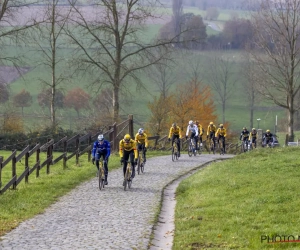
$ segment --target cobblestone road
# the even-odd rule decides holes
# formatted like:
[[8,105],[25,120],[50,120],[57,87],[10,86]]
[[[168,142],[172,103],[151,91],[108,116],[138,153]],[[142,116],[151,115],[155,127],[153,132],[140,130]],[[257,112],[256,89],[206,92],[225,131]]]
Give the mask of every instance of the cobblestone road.
[[22,223],[14,230],[2,237],[0,244],[0,249],[5,250],[9,249],[24,250],[59,249],[57,250],[74,249],[147,249],[149,242],[155,217],[158,212],[158,208],[161,198],[161,192],[164,186],[179,176],[198,166],[218,158],[232,157],[231,156],[205,155],[189,157],[183,154],[179,161],[173,163],[170,156],[165,156],[148,159],[145,168],[145,172],[141,175],[136,175],[133,181],[132,188],[128,191],[124,191],[122,187],[122,169],[111,171],[108,180],[109,184],[102,192],[98,188],[97,177],[91,180],[82,184],[63,197],[53,205],[48,208],[44,213]]

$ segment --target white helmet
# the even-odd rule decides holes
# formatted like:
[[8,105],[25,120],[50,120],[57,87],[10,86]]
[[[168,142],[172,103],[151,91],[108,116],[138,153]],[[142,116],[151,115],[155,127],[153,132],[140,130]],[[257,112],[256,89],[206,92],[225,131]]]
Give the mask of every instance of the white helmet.
[[189,125],[192,125],[193,123],[193,121],[191,119],[189,122]]
[[99,142],[100,141],[103,141],[104,139],[103,133],[102,135],[101,133],[98,137]]
[[143,134],[144,131],[143,128],[140,128],[138,131],[138,132],[140,135]]

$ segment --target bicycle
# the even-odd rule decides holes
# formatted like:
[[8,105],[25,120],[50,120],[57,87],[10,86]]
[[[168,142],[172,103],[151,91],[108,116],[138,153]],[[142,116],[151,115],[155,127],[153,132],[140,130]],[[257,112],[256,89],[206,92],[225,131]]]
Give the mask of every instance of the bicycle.
[[200,139],[197,143],[198,150],[197,151],[199,155],[201,155],[203,151],[203,147],[201,141],[200,143]]
[[194,154],[195,157],[197,153],[196,150],[194,138],[190,138],[190,140],[188,148],[188,154],[190,157]]
[[137,171],[139,175],[141,171],[143,173],[144,171],[144,167],[145,163],[144,158],[144,145],[142,145],[142,150],[138,150],[138,156]]
[[178,160],[179,151],[178,148],[178,140],[179,139],[175,138],[172,146],[172,161]]
[[225,153],[225,147],[223,145],[224,139],[222,136],[219,140],[218,147],[219,147],[220,155],[224,155]]
[[98,176],[99,188],[100,190],[105,187],[104,180],[105,182],[105,178],[104,165],[103,159],[102,157],[99,161],[99,167]]
[[126,161],[127,165],[127,166],[124,178],[123,187],[124,185],[124,189],[126,192],[127,185],[130,190],[132,183],[131,174],[132,176],[132,166],[130,161]]
[[214,143],[215,138],[213,137],[211,138],[210,139],[210,149],[209,153],[213,152],[211,153],[215,154],[216,150],[215,145],[215,141]]
[[249,149],[248,144],[249,146],[248,140],[243,140],[243,143],[241,145],[241,151],[243,152],[247,152]]

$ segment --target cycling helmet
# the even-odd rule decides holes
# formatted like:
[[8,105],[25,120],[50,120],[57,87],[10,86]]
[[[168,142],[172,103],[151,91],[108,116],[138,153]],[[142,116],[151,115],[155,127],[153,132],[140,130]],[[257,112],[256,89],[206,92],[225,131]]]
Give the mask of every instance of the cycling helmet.
[[139,134],[142,135],[144,131],[143,128],[140,128],[138,131]]
[[243,130],[247,130],[247,128],[245,127],[243,127]]
[[213,122],[210,122],[210,125],[213,125]]
[[193,123],[193,121],[191,119],[189,122],[189,125],[192,125]]
[[98,137],[99,142],[100,141],[103,141],[104,139],[103,133],[102,135],[101,133]]
[[254,128],[252,128],[252,130],[257,130]]
[[124,140],[127,142],[129,142],[131,138],[132,137],[128,134],[127,133],[124,137]]
[[172,125],[173,127],[177,127],[175,126],[178,124],[174,123]]
[[267,133],[270,133],[270,130],[266,130]]
[[198,119],[197,121],[194,122],[198,125],[199,123]]
[[223,128],[223,124],[218,125],[221,127],[219,128]]

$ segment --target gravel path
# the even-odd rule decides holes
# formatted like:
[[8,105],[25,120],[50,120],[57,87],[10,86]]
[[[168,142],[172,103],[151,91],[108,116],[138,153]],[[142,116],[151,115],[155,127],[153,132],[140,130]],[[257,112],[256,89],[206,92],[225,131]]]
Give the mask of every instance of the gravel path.
[[98,188],[97,177],[91,180],[82,184],[63,197],[57,202],[51,206],[42,214],[36,216],[22,223],[14,230],[2,237],[0,244],[0,250],[10,249],[23,250],[59,249],[57,250],[74,249],[147,249],[149,244],[155,217],[158,212],[158,208],[161,198],[162,190],[168,183],[194,168],[210,161],[220,158],[233,157],[229,155],[222,156],[216,155],[205,155],[189,157],[183,154],[179,161],[175,162],[171,162],[171,156],[165,156],[152,158],[148,159],[145,168],[145,172],[141,175],[136,175],[133,181],[132,188],[128,191],[124,191],[122,185],[122,170],[120,169],[109,172],[108,185],[104,190],[100,191]]

